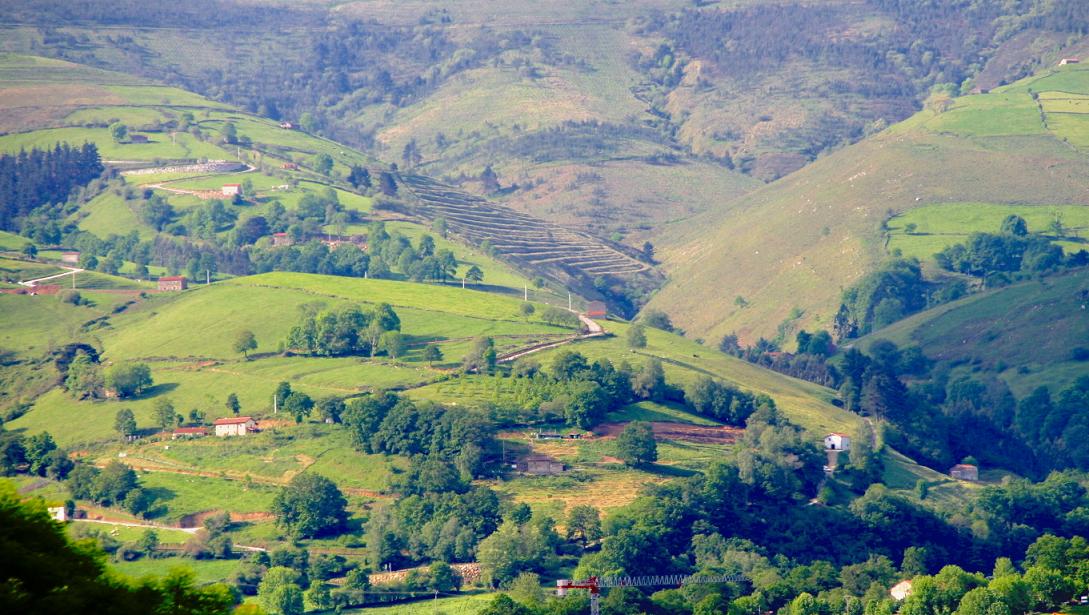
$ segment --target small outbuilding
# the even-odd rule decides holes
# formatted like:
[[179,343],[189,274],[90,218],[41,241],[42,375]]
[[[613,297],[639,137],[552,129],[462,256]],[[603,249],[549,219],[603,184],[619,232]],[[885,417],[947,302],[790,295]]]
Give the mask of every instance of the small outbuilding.
[[295,126],[292,122],[288,121],[282,121],[279,125],[280,129],[290,130],[294,130]]
[[194,438],[206,436],[208,432],[205,427],[181,427],[173,430],[172,435],[172,439],[177,439]]
[[221,189],[221,194],[228,197],[239,196],[243,195],[242,184],[232,183],[234,184],[224,184]]
[[271,244],[275,247],[290,246],[294,243],[291,237],[285,232],[276,232],[271,237]]
[[979,480],[978,466],[969,464],[957,464],[950,469],[949,473],[952,478],[965,481],[975,482]]
[[243,436],[249,433],[257,431],[256,421],[251,416],[240,416],[217,419],[213,423],[216,437]]
[[522,470],[526,473],[532,475],[555,475],[563,473],[566,469],[565,465],[561,462],[544,455],[530,455],[524,459]]
[[165,276],[158,279],[158,290],[163,292],[182,291],[187,289],[187,280],[185,276]]
[[848,435],[841,433],[833,432],[825,436],[824,443],[825,449],[831,451],[846,451],[850,450],[851,439]]
[[593,318],[604,318],[607,314],[607,305],[601,301],[592,301],[588,303],[586,311],[586,316]]
[[1070,57],[1066,58],[1062,58],[1059,63],[1060,66],[1076,64],[1079,64],[1080,62],[1079,58]]
[[47,510],[52,519],[62,523],[67,521],[70,519],[67,508],[64,506],[57,506],[55,507],[48,507]]
[[61,261],[65,263],[72,264],[78,264],[80,256],[80,252],[76,251],[66,251],[61,253]]

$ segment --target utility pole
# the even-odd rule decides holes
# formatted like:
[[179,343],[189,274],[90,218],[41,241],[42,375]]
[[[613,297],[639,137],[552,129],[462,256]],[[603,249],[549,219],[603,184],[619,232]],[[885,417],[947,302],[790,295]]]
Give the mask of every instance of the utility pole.
[[210,283],[210,270],[206,269],[206,285],[209,285]]
[[528,302],[528,283],[524,284],[524,301]]
[[278,402],[277,395],[274,393],[273,399],[274,403],[274,414],[278,413]]
[[568,310],[572,312],[572,296],[570,292],[568,294]]

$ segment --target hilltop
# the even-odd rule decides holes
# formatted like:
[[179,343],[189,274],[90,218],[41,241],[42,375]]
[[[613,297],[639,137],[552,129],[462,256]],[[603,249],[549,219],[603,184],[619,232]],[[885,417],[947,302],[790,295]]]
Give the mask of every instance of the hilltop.
[[[650,302],[650,307],[664,310],[693,335],[713,341],[734,330],[750,343],[760,336],[775,337],[782,322],[789,331],[799,328],[829,328],[844,289],[875,268],[898,246],[910,254],[923,255],[973,231],[992,231],[996,212],[963,220],[966,203],[1021,213],[1038,221],[1051,215],[1052,209],[1089,206],[1089,195],[1084,188],[1089,169],[1085,156],[1084,119],[1074,101],[1089,93],[1089,71],[1076,65],[1052,69],[986,93],[957,98],[939,109],[928,109],[872,137],[823,158],[787,178],[747,195],[732,206],[671,226],[658,245],[671,280]],[[916,209],[951,229],[949,238],[928,234],[945,228],[919,228],[909,237],[903,231]],[[946,203],[955,217],[946,223],[942,208]],[[1074,225],[1081,216],[1070,215]]]

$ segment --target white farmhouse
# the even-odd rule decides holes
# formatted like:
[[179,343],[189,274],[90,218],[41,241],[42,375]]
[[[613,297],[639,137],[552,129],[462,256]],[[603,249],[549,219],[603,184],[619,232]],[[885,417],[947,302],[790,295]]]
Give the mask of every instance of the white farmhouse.
[[237,417],[222,418],[214,421],[215,434],[217,437],[234,436],[242,436],[248,433],[257,431],[257,426],[255,420],[249,416],[241,416]]
[[833,432],[825,436],[824,441],[825,449],[829,451],[846,451],[850,450],[851,439],[847,434]]

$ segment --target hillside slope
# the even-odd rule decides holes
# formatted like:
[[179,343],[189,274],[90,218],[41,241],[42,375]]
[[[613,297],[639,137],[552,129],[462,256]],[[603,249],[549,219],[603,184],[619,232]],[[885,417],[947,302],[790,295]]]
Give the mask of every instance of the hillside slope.
[[759,336],[773,337],[780,323],[799,314],[793,325],[829,328],[843,289],[886,258],[885,223],[893,216],[916,207],[968,202],[1021,205],[1089,205],[1089,161],[1085,156],[1086,114],[1060,106],[1056,99],[1089,96],[1089,70],[1072,66],[1048,71],[986,94],[959,98],[942,114],[928,109],[875,136],[826,157],[791,176],[744,197],[735,206],[674,225],[663,238],[660,252],[672,279],[649,304],[667,312],[692,334],[711,339],[735,330],[748,342]]
[[1089,371],[1085,361],[1073,357],[1074,349],[1089,345],[1089,317],[1086,313],[1089,288],[1089,271],[1079,269],[1070,273],[1022,283],[972,296],[914,315],[860,339],[854,344],[865,351],[875,340],[891,340],[901,347],[918,346],[930,360],[947,362],[956,368],[996,373],[1004,379],[1018,398],[1026,397],[1037,386],[1048,386],[1053,390],[1061,390]]

